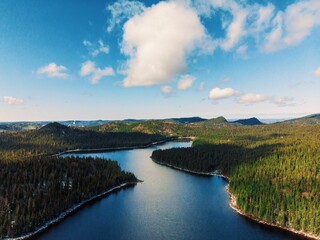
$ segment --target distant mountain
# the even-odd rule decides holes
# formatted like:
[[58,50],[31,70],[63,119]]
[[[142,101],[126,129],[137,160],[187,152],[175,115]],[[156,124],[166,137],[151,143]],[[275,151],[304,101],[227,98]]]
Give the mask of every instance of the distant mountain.
[[66,121],[59,121],[59,123],[67,126],[74,127],[84,127],[97,126],[102,125],[108,122],[111,122],[108,120],[68,120]]
[[4,122],[0,124],[0,131],[18,131],[31,130],[40,128],[43,124],[42,122]]
[[244,119],[240,119],[232,122],[230,123],[234,123],[242,125],[247,126],[262,125],[263,123],[258,119],[254,117],[252,118]]
[[223,116],[219,116],[221,117],[213,118],[202,122],[196,123],[201,125],[204,126],[202,125],[209,127],[223,127],[229,125],[229,123]]
[[37,133],[39,133],[51,135],[56,135],[60,136],[72,134],[74,130],[73,129],[69,127],[64,125],[57,122],[53,122],[46,125],[37,130]]
[[100,126],[89,127],[88,129],[93,130],[100,132],[138,132],[150,134],[158,134],[162,135],[171,136],[176,132],[175,129],[178,125],[178,123],[176,123],[170,120],[145,120],[147,121],[133,122],[115,121],[104,124]]
[[194,123],[206,121],[207,119],[202,118],[198,117],[186,117],[182,118],[176,118],[158,119],[125,119],[118,122],[133,123],[138,123],[150,121],[174,121],[172,122],[183,124]]
[[221,124],[228,123],[228,121],[222,116],[219,117],[210,119],[206,121],[206,123]]
[[167,120],[171,120],[177,123],[188,124],[188,123],[192,123],[203,122],[207,120],[208,119],[206,119],[199,117],[188,117],[184,118],[172,118]]
[[320,122],[320,114],[311,114],[313,115],[309,115],[304,117],[288,120],[287,120],[282,123],[297,124],[319,124]]
[[146,119],[123,119],[125,120],[121,120],[118,122],[132,123],[142,122],[149,121]]

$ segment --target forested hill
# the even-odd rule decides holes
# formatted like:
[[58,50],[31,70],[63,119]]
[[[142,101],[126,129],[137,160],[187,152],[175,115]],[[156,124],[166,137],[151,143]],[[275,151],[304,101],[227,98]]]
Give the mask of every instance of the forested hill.
[[240,119],[232,122],[232,123],[236,123],[242,125],[248,126],[261,125],[263,124],[260,120],[254,117],[252,118],[244,119]]
[[4,132],[0,133],[0,158],[9,160],[27,158],[31,156],[50,155],[63,151],[73,149],[89,149],[121,147],[143,146],[166,138],[157,134],[149,134],[138,132],[102,132],[80,128],[71,128],[58,123],[51,123],[37,130],[24,131],[20,132]]
[[180,129],[185,129],[185,124],[179,124],[170,120],[146,120],[148,121],[138,122],[113,122],[107,123],[103,125],[89,128],[87,128],[94,131],[103,132],[138,132],[148,134],[152,134],[168,136],[175,136],[179,130]]
[[230,177],[230,190],[236,197],[238,207],[247,214],[268,222],[314,234],[320,237],[320,124],[310,125],[283,124],[276,124],[247,127],[205,128],[197,128],[190,130],[190,135],[198,137],[191,148],[184,148],[153,151],[152,157],[154,161],[197,172],[210,172],[217,171]]
[[320,122],[320,114],[312,114],[314,115],[309,115],[304,117],[288,120],[284,121],[284,123],[295,124],[319,124]]
[[81,149],[122,147],[143,146],[166,138],[155,134],[120,132],[100,132],[81,128],[72,128],[56,123],[51,123],[36,130],[17,132],[0,132],[0,239],[8,237],[17,237],[37,229],[47,222],[52,220],[71,207],[113,187],[126,182],[136,182],[136,177],[130,173],[123,172],[116,162],[99,159],[64,158],[50,157],[55,153],[70,149]]

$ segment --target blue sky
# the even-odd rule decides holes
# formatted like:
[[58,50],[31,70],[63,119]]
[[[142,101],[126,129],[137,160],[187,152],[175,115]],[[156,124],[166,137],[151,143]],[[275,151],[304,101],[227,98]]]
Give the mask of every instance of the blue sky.
[[160,118],[190,116],[239,118],[255,116],[262,118],[287,118],[320,112],[320,0],[252,1],[215,0],[131,1],[124,0],[112,1],[97,1],[81,0],[65,1],[27,0],[23,1],[1,0],[0,8],[0,121],[91,119]]

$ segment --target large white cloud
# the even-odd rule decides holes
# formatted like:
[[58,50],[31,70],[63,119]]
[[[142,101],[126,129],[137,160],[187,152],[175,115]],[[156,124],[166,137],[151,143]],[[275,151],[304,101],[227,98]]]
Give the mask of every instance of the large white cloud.
[[19,105],[23,104],[24,101],[22,101],[24,100],[16,97],[10,96],[4,96],[3,99],[6,104],[11,105]]
[[179,79],[177,87],[180,90],[186,90],[192,87],[193,83],[196,79],[194,76],[190,75],[184,75]]
[[60,66],[55,63],[49,63],[49,64],[42,67],[37,70],[37,74],[40,76],[44,75],[45,76],[51,78],[64,78],[68,77],[68,75],[65,71],[68,69],[64,66],[60,65]]
[[95,63],[91,61],[87,61],[82,64],[80,72],[80,76],[92,76],[90,77],[90,81],[93,85],[94,84],[98,83],[101,79],[102,77],[107,76],[113,76],[115,75],[114,71],[112,67],[107,67],[103,69],[102,69],[95,67]]
[[180,2],[169,1],[171,2],[161,2],[146,9],[143,13],[132,18],[124,24],[124,30],[122,51],[129,57],[128,68],[126,71],[127,76],[122,84],[126,87],[139,86],[149,86],[166,83],[172,81],[175,75],[182,73],[186,66],[186,56],[196,48],[201,46],[201,42],[208,42],[208,37],[202,24],[195,10]]
[[209,99],[217,100],[222,99],[228,98],[235,95],[240,94],[240,92],[234,89],[230,88],[222,88],[224,89],[218,88],[214,88],[210,91],[209,95]]

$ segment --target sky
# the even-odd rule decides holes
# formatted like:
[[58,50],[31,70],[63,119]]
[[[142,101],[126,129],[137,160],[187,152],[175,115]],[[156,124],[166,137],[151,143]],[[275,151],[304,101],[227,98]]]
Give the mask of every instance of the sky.
[[101,119],[111,120],[133,118],[144,119],[199,116],[207,118],[222,116],[233,118],[257,117],[262,118],[291,118],[320,112],[320,0],[206,0],[136,1],[120,0],[116,1],[96,0],[24,0],[18,1],[0,0],[0,121],[88,120]]

